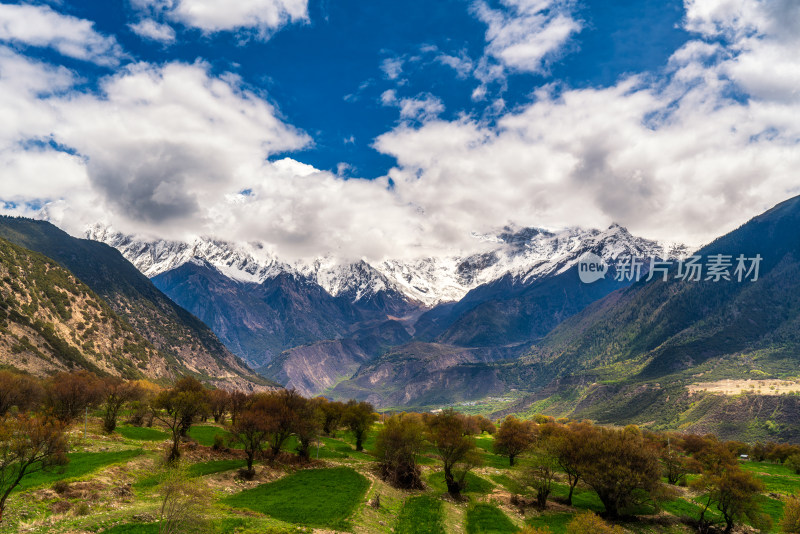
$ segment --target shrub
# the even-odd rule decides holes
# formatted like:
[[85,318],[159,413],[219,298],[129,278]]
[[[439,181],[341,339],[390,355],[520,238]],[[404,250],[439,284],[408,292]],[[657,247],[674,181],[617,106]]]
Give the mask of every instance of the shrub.
[[800,534],[800,497],[796,494],[788,498],[785,504],[783,516],[779,524],[781,532],[787,533]]
[[567,526],[567,530],[568,534],[624,534],[625,530],[618,526],[610,524],[592,512],[588,511],[577,514],[575,517]]

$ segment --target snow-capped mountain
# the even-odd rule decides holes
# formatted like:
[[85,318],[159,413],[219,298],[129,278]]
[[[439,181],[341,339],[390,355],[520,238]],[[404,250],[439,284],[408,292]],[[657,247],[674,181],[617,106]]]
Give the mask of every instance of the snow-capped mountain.
[[331,257],[319,258],[311,262],[283,262],[265,245],[257,243],[232,243],[209,238],[199,238],[190,243],[138,240],[99,224],[86,229],[87,238],[105,243],[117,249],[145,275],[152,278],[190,262],[201,262],[212,266],[222,274],[235,281],[261,283],[280,274],[300,276],[315,282],[333,296],[345,296],[353,302],[362,302],[383,293],[395,294],[424,307],[460,300],[471,290],[509,275],[517,283],[525,284],[539,278],[567,270],[589,250],[609,261],[627,255],[643,258],[673,258],[687,255],[688,248],[678,243],[662,243],[633,236],[624,228],[615,224],[604,230],[572,228],[556,231],[534,228],[506,228],[495,235],[475,235],[476,239],[489,244],[490,251],[466,256],[450,256],[403,260],[341,262]]

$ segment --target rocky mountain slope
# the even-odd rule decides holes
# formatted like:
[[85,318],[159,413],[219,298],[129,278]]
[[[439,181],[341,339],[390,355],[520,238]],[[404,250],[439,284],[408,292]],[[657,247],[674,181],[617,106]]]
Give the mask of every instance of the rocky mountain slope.
[[0,238],[0,361],[3,365],[39,375],[74,369],[87,369],[97,373],[132,378],[149,377],[157,379],[167,377],[179,369],[111,309],[109,305],[72,274],[50,259]]
[[117,251],[102,243],[74,238],[47,222],[20,218],[0,217],[0,236],[16,244],[44,255],[58,263],[90,288],[101,298],[138,333],[155,347],[175,366],[209,380],[245,388],[261,387],[270,383],[256,375],[224,346],[208,327],[161,292]]

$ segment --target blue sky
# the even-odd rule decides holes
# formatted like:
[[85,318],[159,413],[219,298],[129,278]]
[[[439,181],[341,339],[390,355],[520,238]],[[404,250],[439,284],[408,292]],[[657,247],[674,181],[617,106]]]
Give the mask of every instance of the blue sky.
[[786,119],[797,107],[797,4],[787,0],[766,3],[755,0],[457,0],[386,2],[311,0],[142,0],[75,2],[0,2],[0,113],[6,113],[6,130],[0,129],[0,197],[9,212],[46,217],[79,234],[83,225],[100,221],[132,233],[175,238],[214,233],[226,239],[259,240],[287,254],[370,256],[430,254],[449,247],[470,248],[475,235],[505,226],[602,226],[616,221],[647,237],[701,244],[798,191],[790,163],[798,157],[798,123]]
[[[657,75],[668,59],[690,36],[680,28],[684,10],[681,1],[645,0],[596,0],[573,4],[569,9],[583,26],[564,50],[556,53],[542,72],[515,72],[491,84],[486,98],[476,102],[470,96],[480,82],[436,60],[442,53],[477,63],[484,51],[486,24],[475,16],[466,0],[379,2],[311,0],[308,4],[308,19],[274,31],[269,39],[254,38],[250,29],[208,34],[199,29],[176,26],[178,40],[168,45],[139,37],[127,26],[140,18],[141,12],[126,1],[65,2],[57,6],[62,13],[93,21],[98,32],[114,36],[134,61],[161,62],[205,60],[216,74],[231,72],[241,75],[243,82],[274,103],[288,122],[312,135],[314,146],[291,155],[320,169],[337,172],[340,162],[353,166],[345,171],[348,176],[371,178],[384,175],[395,162],[371,147],[375,137],[391,129],[398,118],[398,109],[381,105],[381,93],[395,88],[399,96],[413,97],[426,91],[442,100],[445,109],[440,117],[452,120],[465,113],[490,121],[496,116],[492,99],[502,97],[509,109],[530,102],[534,88],[556,81],[570,87],[603,86],[614,84],[623,74],[651,71]],[[90,81],[109,73],[87,62],[74,62],[70,65]],[[396,79],[389,79],[383,65],[388,61],[398,61],[401,69]],[[35,56],[54,58],[45,50],[30,52]]]

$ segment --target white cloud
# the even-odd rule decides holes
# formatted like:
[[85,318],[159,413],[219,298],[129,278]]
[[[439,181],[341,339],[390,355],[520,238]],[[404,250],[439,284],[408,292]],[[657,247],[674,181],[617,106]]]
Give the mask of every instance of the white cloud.
[[445,108],[443,102],[437,97],[428,93],[422,93],[413,98],[398,98],[395,90],[392,89],[382,92],[381,99],[382,105],[396,107],[400,109],[400,118],[405,121],[412,120],[423,122],[431,120],[435,118],[443,112]]
[[290,23],[308,20],[308,0],[238,0],[234,2],[226,0],[132,0],[133,5],[155,14],[163,14],[170,19],[190,27],[198,28],[207,33],[245,29],[254,29],[263,37],[268,37],[270,33]]
[[[697,12],[690,1],[688,25],[710,41],[690,41],[671,58],[666,84],[635,76],[606,89],[566,90],[555,96],[541,89],[532,104],[505,114],[493,128],[469,119],[451,122],[431,121],[417,127],[405,123],[377,139],[376,148],[399,159],[398,167],[389,172],[398,192],[424,209],[433,234],[454,236],[459,228],[476,228],[486,221],[555,226],[577,224],[594,227],[616,221],[643,235],[700,244],[732,229],[763,210],[799,192],[796,172],[800,165],[800,103],[796,83],[800,60],[796,54],[798,34],[785,30],[788,21],[797,21],[800,4],[784,1],[781,9],[758,1],[717,1],[718,8]],[[730,42],[718,44],[718,35],[726,35]],[[730,97],[745,92],[746,98]]]
[[159,23],[151,19],[144,19],[136,23],[128,25],[131,30],[142,38],[152,40],[166,44],[170,44],[175,42],[176,38],[175,30],[169,25]]
[[382,61],[381,65],[381,69],[384,73],[387,79],[391,80],[395,80],[402,74],[403,70],[403,58],[387,58]]
[[47,6],[0,4],[0,40],[16,44],[41,47],[51,47],[62,55],[103,65],[113,66],[118,64],[124,53],[114,37],[105,36],[95,31],[92,22],[58,13]]
[[570,37],[581,30],[581,23],[571,15],[572,2],[564,0],[502,0],[505,9],[493,9],[482,0],[473,3],[473,10],[479,19],[487,24],[486,38],[487,44],[484,56],[479,65],[478,76],[485,81],[502,77],[506,70],[521,72],[544,72],[550,59],[562,49]]

